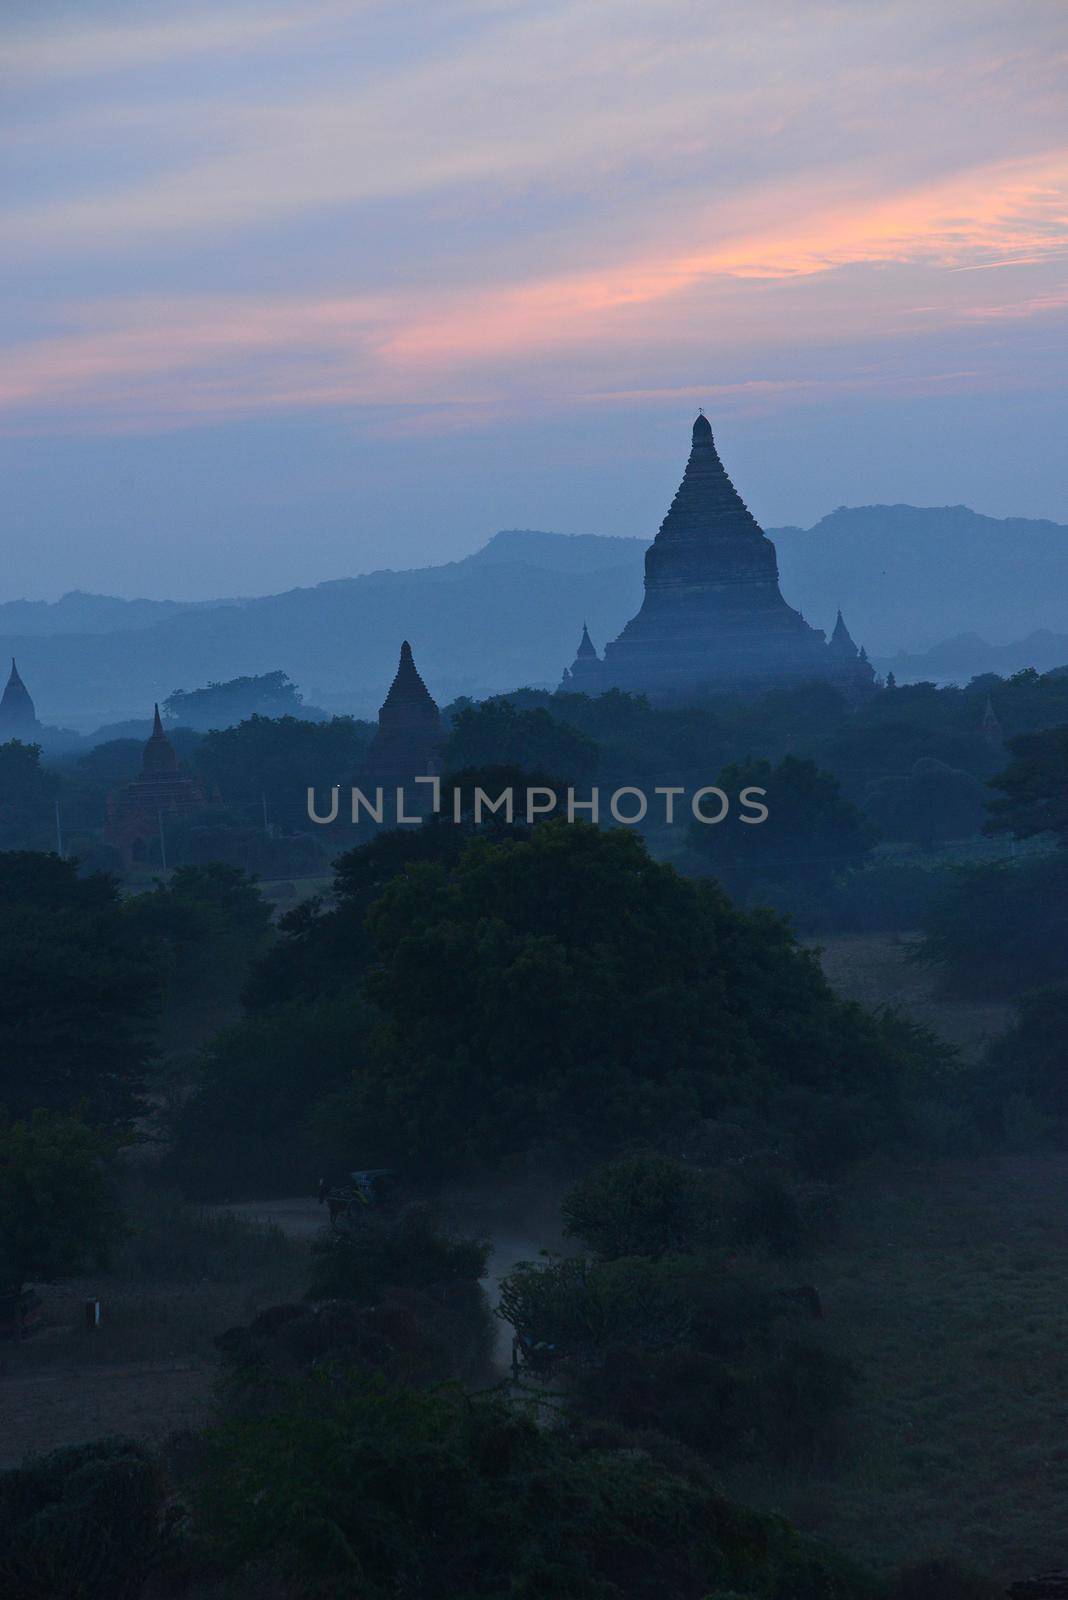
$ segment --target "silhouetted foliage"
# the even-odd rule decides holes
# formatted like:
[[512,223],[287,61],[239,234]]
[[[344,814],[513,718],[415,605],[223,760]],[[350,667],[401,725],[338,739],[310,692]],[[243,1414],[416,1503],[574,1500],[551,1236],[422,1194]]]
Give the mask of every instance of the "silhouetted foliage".
[[389,883],[368,914],[379,957],[367,980],[367,991],[384,1016],[365,1069],[356,1074],[346,1111],[336,1103],[333,1116],[367,1141],[375,1158],[450,1168],[514,1160],[536,1150],[591,1154],[712,1115],[724,1104],[751,1102],[792,1084],[877,1101],[891,1122],[906,1079],[940,1064],[929,1039],[836,999],[815,962],[771,914],[739,912],[713,882],[691,883],[651,860],[635,836],[549,822],[523,839],[471,842],[453,866],[419,865]]
[[0,745],[0,850],[49,848],[55,841],[55,800],[59,791],[59,783],[55,774],[41,767],[41,746],[13,740]]
[[858,1600],[875,1592],[868,1579],[777,1521],[741,1510],[724,1499],[698,1463],[672,1471],[646,1452],[586,1448],[494,1396],[467,1398],[453,1391],[421,1394],[368,1380],[319,1374],[294,1387],[271,1414],[233,1421],[213,1434],[209,1469],[197,1504],[215,1559],[231,1570],[268,1558],[285,1583],[322,1599],[351,1594],[356,1581],[367,1600],[390,1600],[405,1592],[430,1600],[523,1593],[586,1600],[699,1600],[711,1593],[778,1594],[797,1600]]
[[14,1117],[39,1107],[66,1111],[83,1105],[92,1122],[121,1123],[136,1113],[145,1070],[150,1057],[150,1025],[157,1002],[155,974],[149,957],[120,903],[115,881],[101,874],[79,879],[76,863],[51,855],[17,852],[0,854],[0,1103]]
[[34,1457],[23,1466],[0,1473],[0,1589],[7,1600],[136,1600],[160,1562],[163,1546],[164,1489],[159,1471],[146,1449],[131,1441],[107,1438]]
[[[862,866],[871,851],[875,833],[860,811],[841,796],[837,780],[810,761],[788,756],[774,769],[770,762],[751,760],[723,769],[716,784],[731,799],[732,810],[720,823],[693,823],[688,836],[691,848],[732,892],[748,893],[763,885],[783,882],[824,889],[837,874]],[[768,809],[764,821],[746,820],[747,812],[736,800],[749,788],[765,791],[753,799]],[[712,796],[709,815],[720,809]]]
[[992,787],[1002,792],[1002,797],[992,799],[989,804],[990,819],[986,830],[991,833],[1009,832],[1022,839],[1049,832],[1061,846],[1068,845],[1068,729],[1068,725],[1022,735],[1010,741],[1009,750],[1012,758],[1008,767],[991,780]]
[[107,1160],[112,1150],[100,1137],[76,1118],[37,1110],[26,1121],[9,1122],[0,1117],[0,1285],[20,1289],[25,1282],[44,1282],[75,1274],[90,1264],[103,1265],[122,1225]]
[[958,869],[950,875],[948,886],[930,905],[922,921],[923,938],[916,952],[917,958],[940,967],[952,989],[973,994],[1012,994],[1062,981],[1068,966],[1068,859],[1060,852]]

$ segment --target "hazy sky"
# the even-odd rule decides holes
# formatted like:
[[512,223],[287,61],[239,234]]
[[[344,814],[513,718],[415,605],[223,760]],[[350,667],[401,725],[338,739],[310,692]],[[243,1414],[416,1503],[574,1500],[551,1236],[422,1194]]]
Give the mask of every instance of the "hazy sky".
[[372,569],[444,561],[471,551],[502,525],[653,536],[682,472],[693,413],[703,403],[738,489],[764,524],[813,521],[836,505],[898,500],[1068,520],[1066,341],[1068,309],[1068,8],[1064,0],[560,0],[182,0],[4,1],[0,26],[0,142],[3,164],[0,438],[4,530],[0,598],[56,595],[69,588],[182,597],[264,592]]

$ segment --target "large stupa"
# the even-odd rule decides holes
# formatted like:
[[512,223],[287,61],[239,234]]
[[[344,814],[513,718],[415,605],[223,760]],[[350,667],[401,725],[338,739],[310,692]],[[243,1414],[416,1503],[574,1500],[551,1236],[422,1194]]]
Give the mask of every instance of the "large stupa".
[[840,616],[832,643],[786,602],[780,590],[775,549],[741,499],[720,460],[708,419],[701,413],[693,424],[691,449],[682,482],[645,560],[645,597],[641,608],[597,661],[585,633],[576,662],[566,676],[566,687],[594,695],[612,687],[642,693],[657,701],[679,700],[695,693],[755,691],[819,680],[834,682],[852,696],[872,689],[875,675],[863,651],[857,649]]

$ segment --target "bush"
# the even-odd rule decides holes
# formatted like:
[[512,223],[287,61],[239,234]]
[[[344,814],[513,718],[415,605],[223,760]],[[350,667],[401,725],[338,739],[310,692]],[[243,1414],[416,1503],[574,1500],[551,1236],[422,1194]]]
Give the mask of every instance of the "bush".
[[700,1175],[669,1158],[655,1155],[637,1155],[598,1167],[568,1191],[561,1206],[566,1234],[583,1239],[602,1258],[611,1259],[623,1256],[647,1256],[655,1258],[692,1247],[702,1228],[702,1184]]
[[1041,990],[1021,1000],[1013,1023],[1006,1032],[992,1042],[979,1073],[979,1097],[987,1125],[1004,1134],[1009,1131],[1010,1120],[1018,1123],[1029,1114],[1037,1129],[1043,1124],[1062,1144],[1068,1137],[1068,1067],[1065,1056],[1065,1040],[1068,1035],[1068,988]]
[[214,1214],[186,1204],[178,1193],[142,1185],[128,1189],[123,1197],[126,1222],[124,1237],[112,1256],[111,1269],[116,1276],[143,1283],[239,1282],[298,1259],[299,1249],[276,1227],[224,1212]]
[[891,1585],[888,1600],[997,1600],[1004,1592],[1003,1587],[952,1556],[933,1556],[911,1563],[900,1571]]
[[411,1205],[394,1218],[368,1214],[352,1232],[327,1232],[314,1245],[316,1262],[309,1294],[313,1298],[336,1297],[369,1300],[385,1287],[418,1289],[462,1282],[476,1283],[484,1276],[491,1247],[488,1242],[458,1237],[445,1230],[429,1205]]
[[151,1458],[139,1445],[119,1439],[104,1439],[84,1445],[60,1449],[0,1475],[0,1590],[8,1600],[135,1600],[140,1595],[160,1553],[163,1494],[158,1472]]
[[300,1593],[335,1600],[358,1593],[366,1600],[393,1600],[402,1593],[426,1600],[477,1600],[515,1594],[585,1600],[693,1600],[730,1590],[808,1600],[859,1600],[875,1592],[868,1580],[772,1518],[746,1512],[723,1499],[701,1467],[673,1471],[639,1450],[585,1449],[558,1430],[547,1429],[497,1396],[467,1397],[453,1390],[424,1394],[322,1372],[293,1387],[268,1416],[237,1419],[214,1433],[208,1471],[199,1498],[199,1515],[212,1555],[226,1570],[240,1572],[251,1560],[271,1560]]
[[38,1110],[25,1122],[7,1123],[0,1107],[0,1286],[18,1289],[26,1282],[51,1280],[74,1275],[89,1263],[104,1266],[111,1246],[121,1231],[121,1219],[108,1162],[112,1147],[79,1119]]
[[171,1148],[165,1168],[186,1194],[205,1200],[311,1192],[321,1169],[320,1146],[307,1125],[312,1102],[336,1089],[361,1061],[374,1016],[358,995],[350,994],[313,1003],[293,1002],[269,1014],[252,1016],[221,1032],[200,1054],[193,1093],[170,1113]]
[[1015,994],[1037,987],[1060,983],[1068,966],[1068,851],[1060,851],[1011,862],[1002,862],[955,870],[948,887],[931,905],[922,923],[923,939],[916,951],[916,958],[941,968],[950,986],[958,992],[980,996]]

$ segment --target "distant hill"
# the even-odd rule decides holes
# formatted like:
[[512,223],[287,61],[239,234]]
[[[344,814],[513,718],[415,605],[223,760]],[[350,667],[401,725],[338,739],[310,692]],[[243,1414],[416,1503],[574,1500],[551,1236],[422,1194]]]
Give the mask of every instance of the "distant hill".
[[0,603],[0,637],[50,636],[73,633],[95,634],[146,628],[184,612],[240,603],[230,600],[187,601],[136,599],[129,600],[71,590],[55,602],[35,601],[20,599]]
[[1029,667],[1047,672],[1068,666],[1068,633],[1056,633],[1044,629],[1035,631],[1023,639],[1002,645],[993,645],[974,634],[960,635],[919,654],[904,653],[888,658],[874,658],[878,672],[893,671],[900,683],[923,681],[966,683],[973,677],[992,672],[1004,677]]
[[[394,673],[401,639],[410,638],[420,670],[440,704],[465,693],[476,697],[525,683],[555,686],[574,655],[585,619],[599,644],[617,631],[641,601],[644,543],[528,533],[522,562],[509,547],[510,534],[500,535],[471,558],[443,566],[402,572],[382,571],[236,604],[185,611],[148,627],[101,634],[0,637],[0,656],[15,654],[42,718],[87,730],[137,716],[178,689],[283,668],[303,691],[306,699],[331,711],[376,714]],[[626,564],[617,565],[616,545],[632,545]]]
[[829,628],[840,605],[854,638],[877,656],[923,651],[954,635],[975,633],[997,645],[1020,639],[1041,628],[1068,633],[1068,527],[1048,521],[989,518],[962,506],[929,508],[895,505],[839,508],[810,529],[786,528],[767,530],[777,546],[784,595],[816,626]]
[[[82,728],[144,716],[154,700],[217,680],[284,669],[312,702],[334,712],[374,715],[391,680],[401,639],[410,638],[420,670],[439,702],[531,684],[554,686],[574,653],[584,619],[599,649],[641,604],[645,540],[508,529],[463,561],[409,571],[381,571],[257,599],[184,604],[71,596],[35,615],[38,624],[17,633],[12,626],[30,601],[0,606],[0,660],[14,653],[43,720]],[[1010,641],[1024,640],[1018,649],[1060,654],[1056,637],[1068,634],[1068,528],[1049,522],[986,518],[965,508],[842,507],[809,529],[768,529],[778,547],[784,594],[815,626],[829,630],[840,605],[854,636],[879,661],[922,655],[948,637],[945,671],[917,667],[915,676],[965,677],[972,650],[977,670],[1016,670]],[[54,614],[74,619],[77,601],[90,619],[75,633],[54,625]],[[1006,647],[1005,667],[991,666],[989,652]]]

